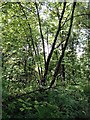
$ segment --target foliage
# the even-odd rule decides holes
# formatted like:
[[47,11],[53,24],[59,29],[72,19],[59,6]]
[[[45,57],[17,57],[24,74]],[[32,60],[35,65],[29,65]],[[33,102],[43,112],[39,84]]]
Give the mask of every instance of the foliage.
[[0,24],[2,27],[2,35],[1,33],[2,40],[2,44],[0,48],[2,55],[1,60],[2,58],[2,83],[3,91],[2,89],[3,105],[3,110],[2,108],[3,115],[3,119],[18,118],[18,119],[23,118],[23,119],[27,118],[31,119],[36,118],[41,119],[56,118],[66,120],[72,119],[75,120],[84,118],[88,120],[90,117],[89,113],[90,99],[90,87],[89,83],[90,77],[89,72],[90,55],[89,48],[90,50],[89,26],[89,22],[87,19],[90,15],[87,3],[83,3],[75,2],[77,3],[55,2],[45,2],[28,2],[24,3],[20,2],[5,2],[1,3],[2,20]]
[[[50,90],[51,91],[46,91],[42,93],[37,92],[36,94],[32,93],[32,95],[29,95],[25,97],[20,98],[16,101],[14,101],[11,103],[5,103],[4,111],[5,111],[4,115],[4,119],[8,117],[9,118],[37,118],[38,116],[38,119],[43,118],[47,119],[50,118],[57,118],[68,119],[73,118],[71,119],[80,118],[87,118],[88,112],[87,108],[88,104],[88,100],[84,93],[83,89],[79,85],[75,86],[69,85],[65,87],[60,86],[62,87],[59,88],[57,87]],[[5,115],[6,113],[6,117]]]

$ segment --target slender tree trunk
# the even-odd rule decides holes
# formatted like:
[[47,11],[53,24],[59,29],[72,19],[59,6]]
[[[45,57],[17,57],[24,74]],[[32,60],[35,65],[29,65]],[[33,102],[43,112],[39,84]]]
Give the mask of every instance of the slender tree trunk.
[[[22,11],[22,10],[27,21],[28,27],[30,32],[31,43],[32,42],[33,49],[36,57],[37,56],[37,53],[35,48],[35,44],[33,39],[33,36],[32,36],[32,29],[30,23],[28,22],[28,19],[26,14],[21,3],[19,2],[18,3]],[[40,77],[40,69],[39,66],[37,65],[38,66],[38,73]],[[28,38],[27,40],[29,45],[29,48],[31,47],[29,41],[28,41]],[[35,59],[34,59],[34,64],[36,62]],[[33,56],[33,53],[32,56]],[[42,36],[43,36],[43,35]],[[34,58],[34,57],[33,58]]]
[[[90,79],[90,15],[88,15],[88,27],[89,25],[88,30],[88,52],[87,50],[88,54],[88,82]],[[88,5],[89,13],[90,11],[90,0],[89,0]]]
[[[88,54],[88,64],[87,62],[88,66],[88,72],[87,70],[88,74],[87,72],[88,84],[88,91],[90,87],[90,15],[88,15],[88,27],[89,25],[88,32],[88,52],[87,50]],[[90,113],[89,115],[90,107],[90,94],[88,97],[88,118],[90,118]],[[90,0],[89,0],[88,5],[89,13],[90,11]],[[90,93],[90,92],[89,91],[89,93]]]
[[74,83],[75,84],[76,84],[75,80],[76,82],[75,77],[75,54],[74,50],[75,52],[74,44],[74,40],[72,35],[71,37],[71,41],[72,39],[71,44],[71,49],[72,53],[71,57],[72,69],[72,80]]
[[[65,81],[65,67],[64,63],[62,63],[60,69],[61,67],[60,71],[62,83],[63,82]],[[63,52],[63,44],[61,44],[62,50]],[[64,60],[63,59],[63,61],[64,61]]]
[[45,48],[44,37],[42,31],[41,22],[39,12],[37,3],[35,2],[36,9],[37,11],[38,19],[40,30],[41,37],[42,41],[43,49],[44,60],[45,66],[46,68],[46,61]]
[[49,48],[48,37],[48,26],[47,28],[47,46],[48,52],[47,56],[49,53]]
[[25,57],[24,62],[24,69],[25,77],[26,83],[28,79],[27,72],[27,59]]
[[54,83],[56,78],[58,74],[59,69],[64,56],[65,51],[68,44],[68,42],[70,35],[73,21],[74,12],[76,4],[76,2],[73,3],[73,8],[71,18],[69,30],[66,40],[62,53],[60,56],[59,60],[56,66],[54,73],[53,78],[50,84],[50,89]]
[[51,57],[52,57],[53,52],[55,48],[56,43],[59,33],[61,29],[61,22],[63,18],[64,12],[65,12],[66,2],[64,2],[63,10],[62,11],[60,19],[59,17],[59,22],[58,27],[54,40],[54,42],[53,42],[51,50],[48,56],[45,68],[44,76],[42,80],[41,81],[42,86],[44,83],[45,85],[46,80],[47,72],[48,74],[48,69]]

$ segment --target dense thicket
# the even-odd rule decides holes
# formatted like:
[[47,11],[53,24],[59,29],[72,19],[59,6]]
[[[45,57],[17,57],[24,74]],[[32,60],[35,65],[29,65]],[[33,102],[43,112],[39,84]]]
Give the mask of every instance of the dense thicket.
[[3,119],[10,118],[39,118],[37,119],[46,118],[60,118],[66,120],[71,118],[75,120],[84,118],[89,120],[90,116],[89,114],[90,96],[90,87],[89,83],[90,77],[90,69],[89,71],[90,63],[90,32],[89,28],[90,24],[90,8],[89,10],[90,4],[88,3],[83,3],[75,2],[71,3],[63,2],[54,2],[56,3],[48,2],[28,2],[24,3],[20,2],[3,2],[1,5],[2,15],[2,19],[1,23],[2,29],[2,42],[1,46],[2,52],[2,75],[3,97]]

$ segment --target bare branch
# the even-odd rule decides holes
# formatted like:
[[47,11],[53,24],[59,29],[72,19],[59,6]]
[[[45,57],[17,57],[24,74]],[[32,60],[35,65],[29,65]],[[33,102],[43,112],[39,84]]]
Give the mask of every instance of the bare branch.
[[[87,14],[83,14],[75,15],[74,18],[77,17],[90,15],[90,13],[85,13]],[[67,18],[69,19],[66,19],[61,27],[62,29],[63,27],[66,23],[67,22],[72,18]]]
[[[24,93],[18,95],[18,94],[14,96],[10,95],[7,99],[8,103],[11,102],[12,102],[18,99],[27,95],[34,94],[37,92],[43,92],[49,89],[49,87],[45,88],[41,88],[31,91]],[[4,100],[3,103],[4,105]]]
[[59,45],[56,46],[55,49],[59,48],[62,44],[62,43],[66,41],[64,40],[60,42]]

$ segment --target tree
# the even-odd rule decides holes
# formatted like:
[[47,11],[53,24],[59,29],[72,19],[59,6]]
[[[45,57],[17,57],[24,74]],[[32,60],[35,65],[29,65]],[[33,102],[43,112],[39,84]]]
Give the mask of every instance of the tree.
[[[1,47],[2,51],[2,65],[3,93],[4,115],[9,118],[15,116],[19,117],[22,116],[27,118],[31,116],[42,118],[42,116],[46,115],[54,118],[57,117],[61,117],[65,120],[64,115],[68,120],[70,117],[76,119],[78,116],[87,117],[87,96],[88,92],[85,91],[84,88],[87,83],[87,77],[89,80],[89,41],[89,34],[86,34],[86,30],[88,26],[86,17],[90,16],[90,12],[86,9],[88,4],[84,3],[72,2],[73,3],[61,2],[56,2],[54,3],[46,1],[44,2],[36,2],[28,2],[24,3],[20,2],[16,2],[12,3],[8,2],[3,2],[1,8],[2,6],[2,43]],[[79,56],[77,51],[81,50],[81,55]],[[76,108],[77,105],[80,108]]]

